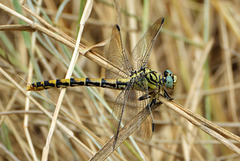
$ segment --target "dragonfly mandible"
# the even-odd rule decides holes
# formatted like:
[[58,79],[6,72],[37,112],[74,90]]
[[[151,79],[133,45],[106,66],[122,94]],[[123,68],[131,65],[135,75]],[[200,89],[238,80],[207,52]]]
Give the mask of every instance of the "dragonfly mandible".
[[[152,103],[156,102],[157,98],[160,94],[169,99],[171,98],[166,91],[174,89],[178,77],[169,70],[165,70],[163,75],[146,67],[147,62],[156,39],[161,29],[164,22],[164,18],[160,18],[151,25],[147,31],[139,41],[132,52],[132,59],[129,58],[123,46],[120,31],[120,27],[117,25],[113,26],[112,35],[107,55],[107,59],[127,74],[125,78],[116,73],[113,73],[109,70],[107,70],[106,78],[80,78],[60,79],[37,82],[32,84],[27,87],[27,91],[37,91],[54,87],[63,87],[86,86],[94,86],[122,90],[114,102],[112,116],[112,124],[115,134],[115,143],[116,143],[125,111],[129,111],[134,115],[135,115],[144,108],[149,107],[149,111]],[[152,116],[148,114],[149,115],[145,121],[138,127],[138,136],[145,140],[150,140],[152,136],[152,132],[154,131]]]

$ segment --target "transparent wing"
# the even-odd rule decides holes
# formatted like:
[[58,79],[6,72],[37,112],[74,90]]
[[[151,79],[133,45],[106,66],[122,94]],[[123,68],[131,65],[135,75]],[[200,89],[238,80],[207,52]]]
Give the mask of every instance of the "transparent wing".
[[[142,122],[142,123],[138,125],[138,129],[136,131],[134,135],[137,137],[142,139],[143,140],[147,141],[151,140],[153,131],[152,127],[153,121],[149,114],[149,111],[145,111],[145,112],[142,117],[146,117],[146,120]],[[145,93],[148,91],[135,91],[138,99],[137,104],[137,113],[135,113],[136,116],[138,112],[142,111],[142,110],[148,106],[149,100],[148,98],[143,100],[139,100],[140,97],[147,94]]]
[[146,67],[145,66],[147,62],[153,46],[155,42],[156,38],[158,35],[161,29],[162,25],[165,19],[161,18],[156,21],[155,22],[152,26],[149,27],[147,31],[139,41],[135,47],[132,52],[132,55],[134,63],[134,70],[138,70],[137,71],[142,67]]
[[121,125],[124,113],[128,113],[126,112],[124,112],[127,106],[128,101],[130,97],[129,96],[132,90],[131,89],[132,84],[130,83],[126,88],[126,89],[121,92],[117,97],[114,103],[112,111],[112,120],[111,118],[112,126],[113,130],[115,134],[118,133],[121,128]]
[[146,120],[144,121],[139,125],[137,126],[139,127],[137,131],[136,130],[137,137],[141,138],[143,140],[148,141],[152,138],[153,126],[152,127],[153,123],[152,117],[148,114],[152,114],[151,113],[149,106],[150,106],[149,100],[150,102],[149,92],[146,87],[147,87],[147,81],[144,76],[143,78],[136,81],[141,81],[141,83],[139,82],[136,83],[138,84],[142,84],[142,90],[140,91],[135,91],[137,92],[138,106],[138,112],[142,111],[145,108],[149,109],[144,111],[146,112],[143,113],[144,116],[142,117],[146,117]]
[[[122,44],[121,34],[120,33],[120,29],[118,25],[115,25],[112,30],[112,35],[110,43],[108,52],[107,53],[107,59],[115,65],[120,69],[125,72],[128,76],[130,75],[130,71],[134,70],[133,69],[132,65],[129,58],[128,57]],[[114,73],[109,70],[107,70],[106,75],[107,78],[120,78],[120,76],[118,73]]]
[[134,134],[136,137],[140,138],[145,141],[150,141],[152,137],[153,132],[152,125],[153,127],[152,123],[153,124],[152,118],[149,116],[147,116],[146,120],[141,124],[139,128]]
[[[140,100],[139,99],[141,96],[146,95],[146,91],[139,91],[133,90],[132,91],[130,87],[128,88],[130,89],[122,91],[118,96],[115,102],[113,107],[112,120],[113,130],[116,135],[120,129],[120,123],[123,123],[125,126],[125,123],[129,122],[135,115],[148,105],[148,99]],[[152,121],[151,117],[148,116],[146,120],[140,124],[139,122],[138,128],[135,133],[137,134],[136,136],[146,141],[151,139],[152,135]],[[142,114],[145,115],[149,115],[148,111]]]

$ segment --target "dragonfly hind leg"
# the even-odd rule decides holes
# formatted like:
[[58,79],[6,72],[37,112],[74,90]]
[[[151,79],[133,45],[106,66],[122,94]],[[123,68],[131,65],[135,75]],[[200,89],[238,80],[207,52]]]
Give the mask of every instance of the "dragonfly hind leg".
[[156,131],[155,130],[155,124],[153,118],[152,112],[151,108],[156,104],[156,98],[155,98],[151,101],[150,106],[148,106],[150,112],[152,113],[150,114],[152,118],[152,132]]
[[150,98],[153,92],[148,92],[150,93],[145,94],[138,98],[139,101],[143,100],[148,99]]

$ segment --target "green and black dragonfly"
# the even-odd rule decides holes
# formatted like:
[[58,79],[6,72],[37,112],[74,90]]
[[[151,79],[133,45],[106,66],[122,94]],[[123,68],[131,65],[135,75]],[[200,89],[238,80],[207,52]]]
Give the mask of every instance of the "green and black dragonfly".
[[[171,90],[174,88],[178,78],[169,70],[165,70],[163,75],[146,67],[147,62],[151,52],[152,48],[164,22],[164,18],[160,18],[152,25],[151,25],[147,31],[139,41],[132,52],[132,59],[130,59],[123,46],[119,26],[115,25],[112,31],[112,36],[107,55],[107,59],[120,69],[126,73],[126,78],[116,73],[112,73],[109,69],[106,73],[106,78],[80,78],[60,79],[37,82],[32,84],[27,87],[27,91],[37,91],[54,87],[63,87],[86,86],[95,86],[122,90],[120,94],[117,97],[113,106],[112,121],[115,134],[115,143],[116,143],[123,118],[126,114],[126,120],[131,119],[127,113],[129,113],[133,116],[135,115],[144,108],[148,108],[150,113],[151,114],[150,107],[157,102],[159,95],[164,95],[167,99],[171,99],[171,98],[166,91]],[[138,127],[138,136],[145,140],[150,140],[152,136],[152,132],[154,131],[153,116],[148,113],[144,113],[149,117]]]

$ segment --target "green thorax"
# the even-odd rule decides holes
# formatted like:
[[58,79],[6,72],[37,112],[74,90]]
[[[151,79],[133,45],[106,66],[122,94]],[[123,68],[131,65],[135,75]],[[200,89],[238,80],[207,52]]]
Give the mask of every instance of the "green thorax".
[[157,72],[150,69],[146,67],[141,69],[138,72],[136,71],[131,74],[131,81],[134,81],[134,89],[137,90],[149,90],[149,91],[158,89],[159,88],[163,85],[163,77],[158,73]]

